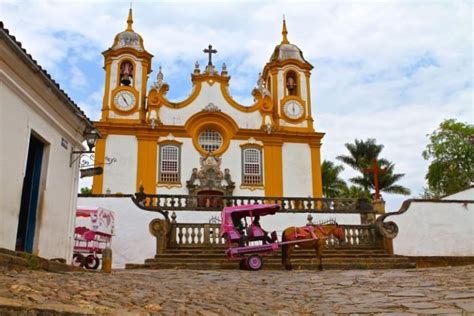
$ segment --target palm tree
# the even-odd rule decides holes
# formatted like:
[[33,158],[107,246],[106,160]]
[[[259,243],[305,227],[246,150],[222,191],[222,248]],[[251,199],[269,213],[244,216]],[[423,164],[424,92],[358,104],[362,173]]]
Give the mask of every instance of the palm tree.
[[[408,195],[411,193],[409,189],[395,183],[402,178],[405,174],[395,174],[394,171],[395,164],[391,162],[383,162],[380,159],[377,164],[379,169],[384,171],[378,174],[379,187],[380,191],[396,194]],[[355,177],[350,179],[351,182],[359,185],[364,188],[369,189],[375,190],[373,174],[369,173],[363,173],[363,175]]]
[[345,146],[349,152],[350,155],[340,155],[335,158],[347,164],[354,169],[360,171],[364,168],[369,167],[373,159],[378,159],[379,161],[387,161],[379,158],[378,157],[384,146],[376,144],[376,140],[370,138],[365,141],[356,139],[355,140],[354,144],[346,143]]
[[349,151],[349,155],[341,155],[337,157],[337,159],[347,164],[361,173],[361,175],[350,179],[351,182],[362,187],[365,190],[375,189],[373,174],[364,172],[364,169],[370,168],[371,163],[374,159],[377,161],[378,167],[385,171],[379,174],[379,189],[384,192],[407,195],[410,195],[410,190],[400,185],[394,184],[404,176],[404,174],[395,174],[394,171],[395,164],[385,159],[378,157],[384,146],[380,144],[376,144],[376,140],[370,138],[365,141],[356,139],[354,143],[346,143],[345,146]]
[[369,200],[373,200],[369,191],[361,187],[361,186],[352,185],[350,186],[346,186],[343,191],[341,196],[345,198],[365,198]]
[[344,169],[344,167],[340,165],[336,165],[330,161],[324,160],[321,166],[322,178],[323,193],[323,197],[328,198],[340,197],[347,186],[346,185],[345,181],[340,178],[339,175]]

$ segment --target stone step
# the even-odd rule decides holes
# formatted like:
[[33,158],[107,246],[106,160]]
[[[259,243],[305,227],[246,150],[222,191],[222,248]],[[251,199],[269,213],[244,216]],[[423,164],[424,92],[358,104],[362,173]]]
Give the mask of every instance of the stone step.
[[[218,248],[211,248],[207,249],[203,248],[191,248],[171,249],[167,249],[165,253],[172,254],[180,254],[184,253],[191,254],[199,254],[206,253],[204,254],[220,253],[224,253],[227,248],[223,247]],[[385,253],[385,249],[375,248],[361,248],[357,249],[341,248],[334,249],[333,247],[329,249],[325,249],[324,253],[349,254],[356,254],[361,253],[359,254],[380,253]],[[296,248],[294,252],[306,252],[310,253],[315,251],[311,249],[302,249]]]
[[[156,259],[163,258],[170,258],[174,259],[187,258],[195,258],[199,260],[210,260],[214,259],[225,258],[226,256],[224,252],[219,253],[201,253],[197,254],[183,253],[165,253],[155,256]],[[362,253],[348,254],[328,253],[324,252],[324,257],[333,258],[358,258],[377,257],[384,258],[391,255],[384,253]],[[315,256],[314,251],[310,252],[294,252],[291,257],[300,258],[311,258]],[[277,251],[266,256],[270,256],[281,257],[281,252]]]
[[[239,264],[235,262],[225,262],[219,263],[215,262],[199,263],[178,263],[143,264],[127,264],[125,269],[180,269],[203,270],[234,269],[239,269]],[[415,268],[415,264],[408,260],[401,262],[371,262],[359,263],[355,262],[349,263],[339,263],[325,262],[323,261],[323,269],[347,270],[352,269],[406,269]],[[317,270],[318,268],[317,264],[297,262],[292,262],[294,270]],[[263,267],[264,270],[284,270],[281,263],[264,262]]]
[[[351,258],[343,257],[338,258],[334,258],[323,256],[323,260],[326,262],[345,263],[349,263],[354,262],[354,263],[377,262],[403,262],[410,261],[406,258],[392,256],[382,257]],[[194,262],[199,263],[199,262],[204,263],[208,262],[211,263],[221,263],[229,260],[225,257],[202,260],[201,258],[192,257],[184,258],[164,257],[166,258],[160,258],[146,259],[145,262],[146,264],[163,263],[174,263],[172,262],[181,263],[190,263]],[[297,262],[311,262],[315,259],[315,255],[311,257],[304,258],[298,257],[292,257],[292,261]],[[264,256],[264,261],[273,262],[281,262],[281,257],[271,256]]]

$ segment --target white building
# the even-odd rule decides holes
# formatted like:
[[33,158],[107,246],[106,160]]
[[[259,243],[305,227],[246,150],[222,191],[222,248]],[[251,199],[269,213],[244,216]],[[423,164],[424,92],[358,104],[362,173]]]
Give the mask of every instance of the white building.
[[73,236],[79,173],[79,166],[78,155],[71,152],[84,150],[82,145],[85,130],[93,130],[93,125],[86,116],[41,66],[23,49],[21,45],[0,22],[0,210],[0,247],[9,249],[30,252],[46,258],[65,258],[68,262],[72,258]]

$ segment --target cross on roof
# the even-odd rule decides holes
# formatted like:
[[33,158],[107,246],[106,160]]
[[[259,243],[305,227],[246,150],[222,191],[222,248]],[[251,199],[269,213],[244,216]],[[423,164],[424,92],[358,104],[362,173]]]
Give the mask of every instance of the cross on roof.
[[379,178],[379,174],[381,173],[385,173],[387,172],[385,168],[379,168],[378,165],[376,158],[372,160],[371,168],[364,168],[363,171],[365,173],[373,173],[373,177],[375,192],[375,200],[380,200],[380,195]]
[[209,54],[209,57],[208,66],[212,66],[212,54],[216,54],[217,52],[217,50],[212,48],[212,46],[213,45],[209,44],[208,48],[203,50],[203,52]]

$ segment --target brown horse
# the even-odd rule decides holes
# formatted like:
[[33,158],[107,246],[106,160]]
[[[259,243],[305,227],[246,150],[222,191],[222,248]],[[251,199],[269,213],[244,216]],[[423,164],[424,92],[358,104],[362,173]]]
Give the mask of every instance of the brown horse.
[[291,259],[291,255],[296,245],[297,245],[301,248],[314,248],[316,253],[316,258],[319,259],[319,270],[322,270],[322,255],[325,245],[326,240],[332,235],[339,239],[341,242],[345,240],[345,233],[343,228],[334,221],[329,222],[331,223],[318,225],[308,225],[304,227],[289,227],[284,230],[282,234],[282,243],[290,241],[306,240],[306,241],[291,243],[282,245],[282,265],[288,270],[292,270]]

